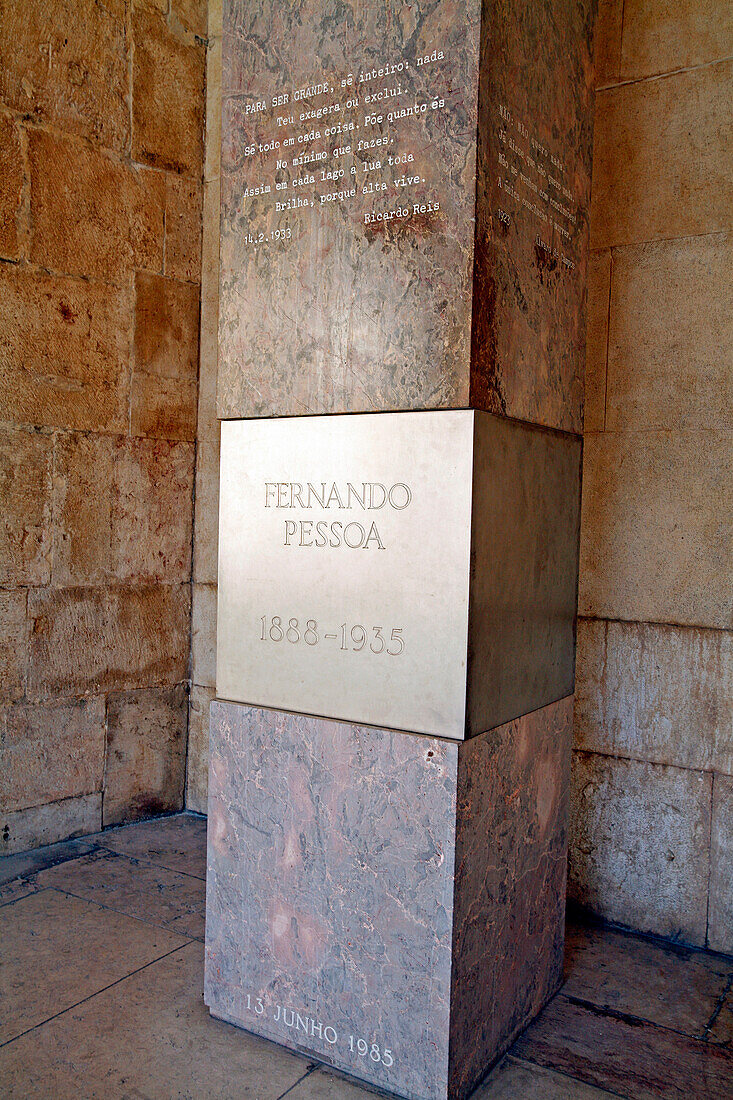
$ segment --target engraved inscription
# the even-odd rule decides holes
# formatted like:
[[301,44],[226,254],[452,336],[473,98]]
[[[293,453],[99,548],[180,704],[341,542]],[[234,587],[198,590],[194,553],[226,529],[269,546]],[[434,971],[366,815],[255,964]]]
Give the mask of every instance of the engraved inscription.
[[217,693],[222,697],[252,704],[461,738],[464,730],[473,413],[451,410],[443,412],[231,421],[222,424],[217,665]]
[[561,270],[572,271],[577,263],[568,253],[574,240],[579,223],[574,196],[568,182],[574,175],[559,154],[552,150],[531,131],[528,125],[502,104],[497,107],[498,164],[500,168],[495,180],[494,197],[495,216],[502,225],[510,226],[516,218],[530,217],[538,224],[538,230],[533,246],[549,259],[558,261]]
[[[240,225],[248,226],[248,200],[257,200],[253,209],[260,218],[263,197],[276,215],[334,204],[343,207],[359,199],[359,218],[365,225],[439,214],[441,207],[435,188],[442,181],[431,176],[432,191],[426,192],[430,170],[423,162],[431,149],[417,123],[427,114],[449,110],[453,97],[448,54],[438,49],[411,62],[405,59],[355,74],[326,77],[313,83],[245,104],[244,117],[261,136],[246,143],[241,152],[258,176],[243,188]],[[498,172],[495,180],[494,211],[499,223],[509,226],[516,217],[532,217],[540,227],[534,246],[558,261],[562,270],[573,270],[576,262],[567,252],[579,223],[569,182],[575,175],[560,153],[548,147],[522,118],[501,103],[497,106]],[[287,247],[294,238],[292,226],[275,217],[268,230],[244,230],[243,241],[253,247],[276,243]],[[383,201],[393,196],[406,199],[385,207]],[[432,93],[424,77],[429,71],[436,88]],[[379,205],[363,207],[365,198]]]
[[[305,483],[299,482],[265,481],[265,508],[313,510],[316,506],[324,511],[333,508],[345,510],[379,511],[386,507],[401,512],[411,504],[413,496],[411,486],[401,481],[388,487],[380,482],[362,482],[357,486],[350,482],[340,485],[335,482]],[[314,548],[387,549],[375,521],[368,525],[354,520],[349,522],[305,519],[301,520],[285,519],[282,545]]]
[[415,58],[399,57],[357,72],[322,73],[309,83],[295,88],[278,89],[270,96],[256,95],[240,107],[245,141],[239,153],[251,166],[239,218],[244,243],[254,248],[275,244],[286,247],[295,237],[287,220],[270,221],[270,229],[255,231],[249,228],[251,214],[257,220],[267,207],[276,214],[335,206],[353,209],[353,216],[366,225],[400,219],[410,221],[441,212],[430,162],[430,143],[425,141],[424,120],[445,113],[462,92],[453,86],[447,49],[436,48]]
[[367,1059],[388,1069],[396,1063],[392,1048],[387,1047],[372,1034],[368,1039],[351,1033],[341,1035],[335,1027],[316,1018],[279,1003],[268,1005],[262,996],[245,993],[244,1000],[246,1010],[258,1017],[268,1020],[282,1028],[302,1033],[312,1040],[323,1040],[330,1047],[340,1046],[359,1059]]
[[372,626],[371,633],[361,624],[342,623],[338,632],[326,632],[321,636],[318,622],[313,619],[306,620],[303,628],[300,619],[293,617],[287,620],[287,627],[283,617],[278,615],[270,616],[262,615],[260,619],[260,640],[275,642],[287,641],[295,645],[302,641],[309,646],[318,645],[320,641],[340,640],[340,650],[347,651],[360,652],[367,646],[376,655],[383,653],[392,656],[399,656],[405,649],[402,627],[384,628],[380,626]]

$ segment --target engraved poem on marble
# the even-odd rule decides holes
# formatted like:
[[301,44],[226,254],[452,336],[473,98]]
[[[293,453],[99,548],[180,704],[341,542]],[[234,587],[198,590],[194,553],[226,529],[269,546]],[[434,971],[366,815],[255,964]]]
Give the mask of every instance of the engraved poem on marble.
[[217,691],[220,698],[393,728],[464,738],[473,437],[473,415],[467,411],[226,422],[222,425]]
[[256,5],[233,4],[224,41],[219,412],[224,417],[467,406],[476,165],[479,4],[457,5],[446,0],[427,6],[394,0],[356,4],[304,0],[291,7],[265,0]]
[[[407,3],[403,0],[299,0],[294,4],[229,0],[224,39],[218,412],[223,417],[474,407],[500,412],[514,401],[512,415],[577,429],[578,411],[565,415],[556,380],[577,375],[587,209],[586,172],[581,160],[589,138],[578,120],[576,78],[566,85],[563,41],[548,47],[547,13],[513,0],[480,29],[479,0]],[[517,363],[517,346],[530,342],[529,367]],[[520,47],[522,26],[534,48]],[[486,73],[478,76],[481,49]]]

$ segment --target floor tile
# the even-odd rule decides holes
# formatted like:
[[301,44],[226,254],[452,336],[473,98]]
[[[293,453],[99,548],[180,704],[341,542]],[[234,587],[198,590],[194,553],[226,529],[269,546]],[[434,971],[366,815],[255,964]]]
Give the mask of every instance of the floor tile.
[[96,843],[87,839],[77,839],[57,843],[10,856],[0,858],[0,883],[8,882],[22,876],[26,877],[38,871],[95,850]]
[[601,928],[591,928],[568,924],[566,940],[564,995],[587,1001],[601,1008],[609,1008],[700,1038],[733,974],[733,960],[689,949],[668,946],[623,933]]
[[370,1097],[388,1095],[370,1085],[363,1084],[326,1066],[318,1066],[298,1083],[288,1095],[287,1100],[366,1100]]
[[[512,1057],[504,1059],[473,1095],[471,1100],[563,1100],[618,1100],[620,1093],[606,1091],[567,1076]],[[335,1072],[328,1067],[321,1066],[301,1080],[288,1095],[288,1100],[363,1100],[370,1096],[383,1094],[369,1086]]]
[[205,923],[205,881],[106,850],[101,850],[39,873],[34,879],[41,886],[52,886],[147,922],[167,928],[189,937],[203,938]]
[[[630,1023],[596,1009],[575,1004],[561,993],[545,1009],[540,1016],[515,1043],[511,1054],[564,1073],[590,1084],[640,1100],[730,1100],[733,1077],[733,1051],[647,1023]],[[678,991],[678,1000],[684,1000],[684,988]]]
[[0,907],[18,900],[23,897],[38,891],[38,885],[19,878],[7,883],[0,884]]
[[710,1042],[721,1044],[729,1044],[733,1046],[733,988],[729,988],[718,1010],[707,1031],[707,1037]]
[[3,1083],[3,1100],[144,1100],[275,1100],[299,1080],[312,1063],[211,1017],[203,1003],[203,945],[191,943],[0,1050],[0,1079]]
[[474,1095],[473,1100],[526,1100],[615,1100],[620,1094],[602,1090],[578,1080],[509,1056],[502,1061]]
[[178,814],[173,816],[106,831],[96,837],[98,843],[119,853],[145,860],[169,869],[204,879],[206,875],[206,818],[188,814]]
[[181,936],[140,922],[48,888],[2,908],[2,934],[0,940],[0,1044],[88,997],[186,942]]

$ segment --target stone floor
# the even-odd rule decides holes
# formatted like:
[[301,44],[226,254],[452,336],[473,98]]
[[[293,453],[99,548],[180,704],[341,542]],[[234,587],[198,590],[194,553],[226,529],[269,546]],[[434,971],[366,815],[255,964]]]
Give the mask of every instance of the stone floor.
[[[223,1098],[314,1100],[366,1100],[369,1091],[323,1067],[210,1017],[202,1001],[204,912],[205,819],[180,814],[0,860],[0,1094],[2,1098],[149,1100]],[[727,1100],[733,1098],[733,959],[671,946],[606,929],[571,926],[568,933],[566,980],[562,990],[483,1083],[473,1100],[603,1100],[610,1097]]]

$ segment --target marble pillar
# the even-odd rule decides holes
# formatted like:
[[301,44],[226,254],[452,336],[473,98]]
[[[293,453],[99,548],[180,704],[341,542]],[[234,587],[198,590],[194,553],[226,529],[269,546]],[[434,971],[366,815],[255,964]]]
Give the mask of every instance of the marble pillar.
[[569,768],[572,698],[567,698],[462,743],[221,702],[212,704],[208,854],[206,1002],[216,1015],[412,1100],[464,1097],[557,987],[562,969]]
[[222,418],[473,407],[579,434],[582,429],[586,274],[592,143],[592,33],[596,0],[416,0],[344,0],[300,0],[284,6],[276,0],[224,0],[220,337],[217,410]]
[[588,221],[592,140],[592,36],[596,0],[366,0],[225,1],[218,408],[222,429],[217,696],[211,716],[206,1002],[214,1014],[412,1100],[462,1100],[558,986],[562,956],[575,627]]

